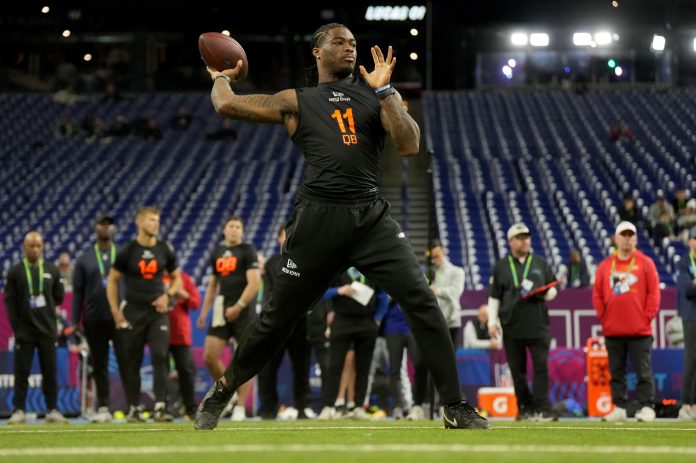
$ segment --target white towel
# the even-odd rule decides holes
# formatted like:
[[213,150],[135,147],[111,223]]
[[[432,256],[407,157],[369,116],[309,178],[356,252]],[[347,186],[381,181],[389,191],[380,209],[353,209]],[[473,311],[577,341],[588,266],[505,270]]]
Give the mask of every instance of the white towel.
[[214,301],[213,308],[212,327],[218,327],[226,325],[226,320],[224,314],[224,297],[221,295],[217,295]]

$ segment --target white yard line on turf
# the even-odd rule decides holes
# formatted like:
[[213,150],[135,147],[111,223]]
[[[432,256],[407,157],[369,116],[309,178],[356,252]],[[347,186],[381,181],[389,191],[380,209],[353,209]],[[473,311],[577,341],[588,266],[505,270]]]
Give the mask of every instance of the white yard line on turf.
[[[217,432],[230,431],[234,432],[251,431],[255,432],[262,431],[300,431],[361,430],[412,430],[441,429],[440,425],[424,426],[287,426],[246,426],[242,425],[231,427],[226,426],[218,428]],[[26,434],[47,433],[51,434],[70,433],[126,433],[149,432],[170,432],[193,431],[193,428],[167,427],[145,428],[113,426],[96,428],[66,429],[51,428],[37,429],[30,425],[21,429],[11,429],[0,427],[0,435],[7,434]],[[647,431],[652,432],[657,431],[696,432],[696,427],[677,428],[648,425],[639,427],[633,426],[622,426],[620,422],[614,425],[588,426],[556,426],[550,425],[528,426],[494,426],[494,430],[510,430],[514,429],[535,430],[544,430],[599,431]]]
[[449,445],[421,444],[350,445],[340,444],[310,445],[303,444],[257,445],[171,446],[95,447],[69,447],[0,449],[0,457],[7,456],[86,455],[178,454],[237,452],[257,453],[266,452],[286,452],[304,453],[327,452],[360,452],[364,453],[387,452],[439,452],[540,453],[593,454],[651,454],[696,455],[696,447],[648,446],[598,446],[564,445],[476,445],[454,444]]

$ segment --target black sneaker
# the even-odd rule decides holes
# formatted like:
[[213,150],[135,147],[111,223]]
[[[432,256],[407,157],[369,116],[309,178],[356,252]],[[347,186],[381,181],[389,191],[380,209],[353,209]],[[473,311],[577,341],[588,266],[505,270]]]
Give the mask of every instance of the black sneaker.
[[443,410],[443,419],[445,428],[470,429],[492,429],[492,427],[488,421],[477,413],[474,408],[469,405],[466,401],[462,401],[457,404],[452,406],[445,406]]
[[558,421],[558,417],[554,412],[546,410],[542,410],[534,414],[533,421],[544,422],[549,422]]
[[173,420],[173,416],[167,411],[165,407],[162,407],[154,410],[153,417],[154,421],[159,423],[168,422],[172,422]]
[[535,421],[535,419],[536,415],[528,408],[524,406],[520,406],[518,410],[518,414],[515,419],[517,421]]
[[142,411],[140,406],[130,406],[128,414],[126,416],[126,421],[129,423],[137,423],[146,422],[142,415]]
[[194,426],[195,430],[212,430],[216,428],[220,419],[222,412],[231,400],[233,393],[226,388],[219,378],[206,394],[200,404],[195,415]]

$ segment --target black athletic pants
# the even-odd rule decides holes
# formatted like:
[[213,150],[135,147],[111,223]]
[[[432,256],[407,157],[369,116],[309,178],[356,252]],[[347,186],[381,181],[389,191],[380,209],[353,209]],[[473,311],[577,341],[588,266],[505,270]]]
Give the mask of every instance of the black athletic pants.
[[[550,411],[548,369],[549,338],[520,339],[506,336],[503,330],[503,342],[505,351],[514,385],[515,392],[520,412],[535,412]],[[533,370],[533,386],[531,394],[528,386],[527,375],[527,347],[531,355]]]
[[169,350],[173,358],[178,377],[179,389],[182,401],[187,413],[190,417],[194,416],[196,409],[196,405],[194,397],[194,387],[196,375],[196,368],[190,350],[190,346],[184,345],[170,345]]
[[89,354],[93,371],[92,376],[96,385],[97,397],[97,407],[109,407],[109,373],[108,373],[110,341],[114,340],[115,334],[115,326],[113,320],[85,320],[83,323],[85,336],[90,350]]
[[315,339],[310,339],[310,343],[315,355],[315,359],[318,366],[319,374],[321,381],[321,402],[322,404],[326,402],[327,390],[327,385],[329,370],[329,359],[328,350],[329,344],[327,338],[319,338]]
[[605,342],[608,354],[609,366],[611,376],[610,385],[613,403],[618,407],[626,408],[627,394],[627,355],[630,355],[637,378],[636,390],[641,407],[646,406],[654,408],[655,388],[651,361],[651,354],[652,336],[639,336],[637,337],[605,337]]
[[684,341],[684,363],[682,385],[682,403],[687,404],[696,404],[696,322],[683,321]]
[[271,299],[265,310],[250,324],[241,337],[238,350],[225,374],[229,389],[235,389],[255,375],[275,354],[289,337],[296,322],[321,298],[325,291],[338,275],[353,265],[372,282],[392,296],[401,307],[427,363],[443,402],[447,404],[462,400],[453,347],[447,325],[433,293],[429,288],[412,248],[399,226],[389,215],[389,205],[385,199],[335,201],[312,198],[303,195],[298,197],[297,207],[286,227],[287,238]]
[[412,390],[413,405],[421,405],[425,402],[427,390],[428,371],[422,355],[411,333],[405,334],[386,334],[385,337],[389,354],[390,382],[390,393],[395,404],[398,404],[398,399],[401,394],[401,372],[404,348],[405,346],[414,364],[415,374]]
[[121,358],[125,363],[124,367],[120,370],[124,373],[123,384],[129,406],[140,406],[141,383],[140,370],[142,364],[145,344],[149,346],[153,375],[153,389],[155,402],[166,402],[166,386],[168,374],[169,328],[169,322],[168,315],[157,313],[152,306],[138,306],[131,304],[127,304],[123,311],[125,317],[132,327],[126,329],[118,329],[117,334],[118,342],[122,349]]
[[355,367],[356,371],[355,390],[355,402],[359,407],[363,404],[366,392],[372,358],[377,335],[378,327],[372,315],[364,317],[349,317],[336,312],[332,326],[329,345],[329,360],[327,382],[327,389],[324,399],[324,406],[333,406],[336,400],[340,386],[340,381],[347,352],[352,346],[355,353]]
[[14,388],[13,405],[15,410],[26,410],[26,399],[28,388],[28,382],[35,348],[38,352],[38,357],[42,378],[41,385],[47,412],[56,408],[57,391],[56,362],[56,338],[47,338],[42,335],[36,334],[16,340],[14,356]]
[[261,417],[272,420],[277,414],[278,404],[277,381],[277,373],[285,352],[287,350],[292,366],[293,376],[294,407],[301,412],[309,405],[309,377],[310,345],[307,339],[307,320],[304,316],[296,325],[289,340],[262,369],[258,374],[258,385],[261,402]]

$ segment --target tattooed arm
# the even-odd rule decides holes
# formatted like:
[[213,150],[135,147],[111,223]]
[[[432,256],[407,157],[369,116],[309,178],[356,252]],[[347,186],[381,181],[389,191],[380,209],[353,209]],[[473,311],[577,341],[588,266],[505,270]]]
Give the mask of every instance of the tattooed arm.
[[[211,93],[212,102],[216,112],[225,117],[250,122],[283,124],[292,136],[297,126],[298,105],[295,89],[284,90],[273,95],[256,94],[252,95],[236,95],[232,90],[230,85],[234,83],[241,68],[241,61],[236,68],[218,72],[208,67],[208,71],[214,83]],[[223,76],[230,80],[223,78],[217,78]]]
[[411,156],[417,154],[419,150],[420,136],[420,130],[418,125],[415,121],[402,106],[402,99],[399,93],[395,91],[394,95],[387,97],[381,101],[381,117],[382,123],[385,129],[391,136],[395,146],[401,155],[405,157]]
[[[381,100],[381,109],[380,116],[384,128],[391,136],[396,148],[402,156],[411,156],[418,153],[420,140],[420,129],[415,121],[402,106],[402,100],[400,94],[391,88],[394,93]],[[393,55],[393,49],[389,45],[387,56],[384,56],[379,46],[372,46],[371,51],[375,67],[369,74],[363,65],[359,67],[360,73],[373,90],[385,87],[389,82],[397,60]]]

